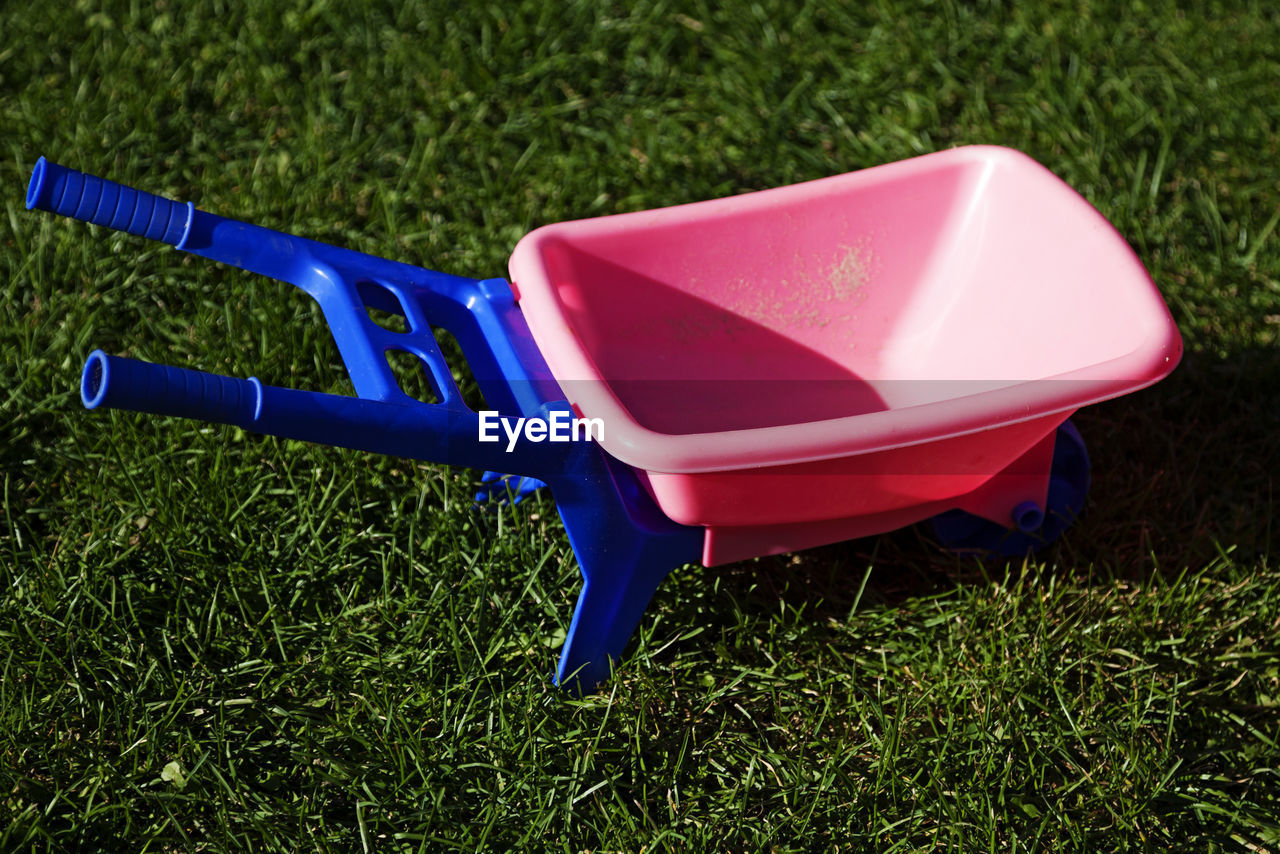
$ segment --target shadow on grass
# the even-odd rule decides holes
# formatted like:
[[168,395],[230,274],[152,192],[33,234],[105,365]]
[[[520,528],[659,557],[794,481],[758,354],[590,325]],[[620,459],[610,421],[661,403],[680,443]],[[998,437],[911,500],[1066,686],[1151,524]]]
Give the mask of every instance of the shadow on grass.
[[[1140,580],[1157,571],[1168,573],[1200,568],[1229,550],[1236,561],[1262,562],[1272,553],[1277,513],[1274,473],[1280,468],[1280,350],[1255,348],[1220,358],[1205,352],[1188,352],[1178,370],[1158,385],[1126,397],[1083,409],[1073,419],[1087,442],[1092,464],[1092,488],[1080,520],[1038,558],[1063,573],[1088,570],[1093,577]],[[857,603],[892,605],[910,596],[927,595],[1018,570],[1017,562],[985,561],[953,555],[936,544],[926,523],[887,534],[698,572],[716,573],[720,587],[744,608],[760,613],[776,610],[781,597],[808,608],[814,617],[843,619]],[[706,620],[706,614],[689,614],[675,619]]]
[[1077,535],[1068,537],[1067,553],[1074,564],[1095,563],[1137,578],[1154,568],[1170,571],[1203,565],[1224,549],[1233,548],[1238,561],[1261,561],[1272,553],[1276,510],[1274,473],[1280,465],[1280,350],[1252,348],[1218,358],[1203,352],[1187,353],[1181,366],[1165,381],[1152,389],[1084,411],[1077,420],[1089,436],[1094,469],[1093,493]]

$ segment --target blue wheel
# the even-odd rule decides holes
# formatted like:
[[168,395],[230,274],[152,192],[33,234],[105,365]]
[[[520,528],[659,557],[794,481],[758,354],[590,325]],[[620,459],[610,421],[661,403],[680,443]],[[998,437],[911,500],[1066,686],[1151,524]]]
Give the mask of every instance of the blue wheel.
[[931,519],[936,538],[948,549],[959,552],[995,555],[1003,557],[1020,557],[1050,544],[1075,522],[1083,506],[1090,485],[1090,465],[1085,442],[1069,419],[1057,428],[1046,507],[1043,512],[1031,502],[1013,509],[1014,527],[1005,527],[962,510],[950,510]]

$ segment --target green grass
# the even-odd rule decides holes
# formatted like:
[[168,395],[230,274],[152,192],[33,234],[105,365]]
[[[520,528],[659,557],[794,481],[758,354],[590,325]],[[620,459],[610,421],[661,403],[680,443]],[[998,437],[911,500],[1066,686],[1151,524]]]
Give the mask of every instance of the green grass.
[[[6,3],[0,14],[0,364],[4,364],[0,418],[0,850],[1127,851],[1280,851],[1280,576],[1274,564],[1275,474],[1280,463],[1280,97],[1280,15],[1262,2],[1179,9],[1165,2],[693,4],[373,4],[83,3]],[[1129,237],[1165,294],[1189,345],[1182,367],[1158,387],[1078,415],[1096,465],[1091,504],[1063,541],[1028,566],[981,565],[947,556],[917,530],[719,569],[682,568],[660,589],[622,671],[599,695],[573,700],[548,682],[578,587],[577,569],[552,505],[544,499],[485,518],[468,509],[476,474],[282,442],[176,420],[82,411],[75,394],[79,366],[91,347],[290,386],[348,389],[318,313],[296,292],[140,240],[21,209],[26,176],[39,155],[230,215],[463,275],[501,275],[513,243],[537,224],[765,189],[976,141],[1022,148],[1074,185]]]

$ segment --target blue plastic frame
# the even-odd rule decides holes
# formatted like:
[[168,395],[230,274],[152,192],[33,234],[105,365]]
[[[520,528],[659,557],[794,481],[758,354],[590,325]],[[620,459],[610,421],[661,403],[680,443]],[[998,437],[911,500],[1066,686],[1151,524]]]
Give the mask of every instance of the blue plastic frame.
[[[39,158],[28,186],[25,205],[168,243],[181,250],[298,286],[318,302],[357,392],[355,397],[268,386],[253,378],[245,380],[92,352],[81,375],[81,397],[87,408],[116,408],[233,424],[261,433],[428,461],[486,469],[485,482],[491,485],[500,473],[526,477],[517,490],[525,493],[540,482],[549,485],[584,579],[554,678],[558,685],[582,692],[607,679],[658,585],[673,568],[698,560],[704,532],[668,520],[641,486],[633,469],[613,459],[592,442],[520,443],[508,454],[503,443],[480,443],[478,414],[466,405],[432,333],[432,323],[454,334],[489,406],[505,415],[548,417],[558,409],[573,414],[531,336],[508,282],[501,278],[471,279],[428,270],[230,219]],[[427,404],[403,393],[386,359],[392,349],[411,353],[420,360],[440,402]],[[397,333],[372,322],[368,307],[403,315],[409,329]]]
[[1018,558],[1047,546],[1074,524],[1084,505],[1091,481],[1091,465],[1084,440],[1072,422],[1067,419],[1057,428],[1047,493],[1046,507],[1042,509],[1031,501],[1013,508],[1012,518],[1016,525],[1012,529],[959,509],[944,512],[930,519],[936,537],[943,546],[956,552],[1010,558]]

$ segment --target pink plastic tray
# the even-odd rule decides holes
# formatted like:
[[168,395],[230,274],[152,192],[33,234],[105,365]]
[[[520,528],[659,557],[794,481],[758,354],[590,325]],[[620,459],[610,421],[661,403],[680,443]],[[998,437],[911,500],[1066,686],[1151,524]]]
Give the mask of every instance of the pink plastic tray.
[[[1174,368],[1181,352],[1180,336],[1155,286],[1123,238],[1076,192],[1029,157],[1008,149],[975,145],[821,180],[696,204],[545,226],[524,237],[511,256],[510,269],[530,330],[572,405],[604,423],[603,447],[642,472],[662,510],[678,522],[708,527],[708,563],[755,551],[779,551],[899,526],[936,512],[939,501],[1004,521],[1011,492],[1044,502],[1044,476],[1008,480],[1008,467],[1037,448],[1046,466],[1054,429],[1077,408],[1152,384]],[[954,501],[995,479],[1003,484],[999,500]],[[778,536],[762,545],[746,526],[770,526]]]

